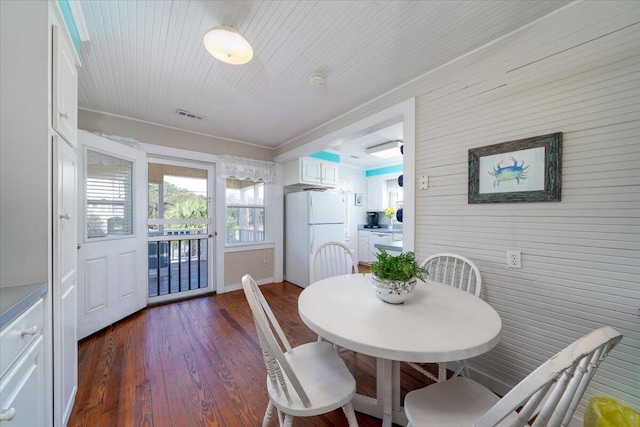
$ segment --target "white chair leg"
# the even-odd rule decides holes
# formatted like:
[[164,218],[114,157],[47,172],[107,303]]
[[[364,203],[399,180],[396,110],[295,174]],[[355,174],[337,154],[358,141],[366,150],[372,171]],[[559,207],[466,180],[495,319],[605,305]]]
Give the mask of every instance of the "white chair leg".
[[358,427],[358,424],[354,409],[351,402],[349,402],[342,406],[343,413],[344,412],[346,417],[347,417],[349,427]]
[[292,427],[293,425],[293,421],[294,417],[292,415],[288,414],[286,414],[284,420],[283,427]]
[[443,382],[447,380],[447,373],[446,364],[444,363],[438,363],[438,382]]
[[318,336],[317,341],[318,342],[322,342],[323,340],[324,339],[320,336]]
[[269,424],[273,415],[273,411],[275,407],[272,401],[270,399],[263,419],[262,427],[267,427]]
[[460,362],[463,366],[463,369],[464,377],[469,378],[470,378],[470,374],[469,372],[468,365],[467,365],[465,360],[464,360]]

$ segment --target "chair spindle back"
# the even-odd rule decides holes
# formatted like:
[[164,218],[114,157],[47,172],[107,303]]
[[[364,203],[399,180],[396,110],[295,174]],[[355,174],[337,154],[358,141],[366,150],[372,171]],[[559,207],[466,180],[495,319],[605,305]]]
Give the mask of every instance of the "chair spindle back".
[[487,412],[475,425],[479,427],[494,426],[511,413],[522,406],[518,416],[518,426],[523,426],[535,416],[533,427],[551,427],[568,425],[593,376],[599,365],[608,354],[622,339],[622,335],[610,327],[603,327],[592,332],[565,348],[539,367],[517,385]]
[[448,253],[440,253],[427,258],[421,265],[428,269],[429,274],[428,279],[454,287],[466,292],[473,294],[477,297],[480,297],[482,281],[479,270],[470,260],[460,255]]
[[350,249],[345,245],[339,242],[327,242],[322,245],[316,250],[312,259],[312,280],[317,281],[329,277],[354,273],[358,273],[358,268],[357,263]]
[[293,352],[292,348],[266,300],[252,277],[248,274],[242,277],[243,290],[250,306],[253,315],[258,337],[262,350],[263,357],[269,378],[272,385],[279,395],[284,394],[291,405],[292,402],[289,389],[289,383],[306,407],[310,407],[311,403],[291,366],[286,359],[283,351],[274,334],[274,330],[286,352]]

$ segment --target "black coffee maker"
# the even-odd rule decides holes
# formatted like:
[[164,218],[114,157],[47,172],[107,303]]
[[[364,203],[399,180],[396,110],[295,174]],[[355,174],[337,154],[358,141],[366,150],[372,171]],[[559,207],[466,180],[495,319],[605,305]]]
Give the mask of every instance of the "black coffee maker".
[[378,213],[376,212],[367,212],[367,223],[364,228],[379,228],[378,221]]

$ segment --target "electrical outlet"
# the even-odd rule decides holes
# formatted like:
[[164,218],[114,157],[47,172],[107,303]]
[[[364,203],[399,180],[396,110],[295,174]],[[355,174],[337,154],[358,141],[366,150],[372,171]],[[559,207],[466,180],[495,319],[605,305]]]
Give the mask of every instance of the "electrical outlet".
[[516,268],[518,269],[522,268],[521,265],[521,252],[519,251],[507,251],[507,266],[510,268]]

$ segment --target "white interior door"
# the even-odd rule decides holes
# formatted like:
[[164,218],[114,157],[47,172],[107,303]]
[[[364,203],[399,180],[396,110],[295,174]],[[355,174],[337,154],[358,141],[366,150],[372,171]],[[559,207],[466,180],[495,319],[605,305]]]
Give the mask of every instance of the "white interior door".
[[60,137],[53,135],[54,159],[54,197],[53,240],[54,244],[53,257],[53,287],[54,379],[54,407],[55,426],[65,426],[72,410],[77,387],[77,243],[77,155],[75,150]]
[[82,240],[78,255],[78,338],[83,338],[141,309],[146,306],[146,211],[146,155],[141,150],[85,132],[79,132],[80,167],[79,206],[80,215],[79,234]]

